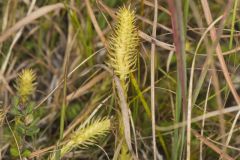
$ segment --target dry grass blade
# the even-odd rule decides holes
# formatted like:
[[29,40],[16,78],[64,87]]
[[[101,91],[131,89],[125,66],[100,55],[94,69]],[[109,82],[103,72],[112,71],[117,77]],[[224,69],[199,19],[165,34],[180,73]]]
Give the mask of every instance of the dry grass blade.
[[100,65],[100,67],[101,67],[107,71],[112,75],[116,85],[117,91],[119,97],[121,112],[123,121],[124,129],[124,134],[129,151],[132,152],[133,157],[135,157],[133,151],[131,142],[131,138],[130,121],[129,110],[124,90],[122,86],[119,78],[113,74],[112,70],[110,70],[107,66],[103,65]]
[[[155,119],[155,52],[156,48],[155,43],[152,43],[151,46],[151,111],[152,129],[152,134],[153,154],[153,159],[156,160],[157,156],[156,136],[156,132],[155,127],[156,124]],[[152,33],[152,37],[155,38],[156,38],[157,21],[158,11],[158,7],[157,9],[158,3],[158,1],[156,0],[154,2],[154,17]]]
[[[14,38],[8,52],[3,64],[2,63],[1,70],[2,75],[5,71],[11,55],[12,54],[12,50],[15,45],[20,37],[21,37],[24,27],[22,27],[18,32]],[[36,1],[37,0],[33,0],[31,3],[30,7],[29,7],[27,15],[29,15],[32,11],[35,5]]]
[[[194,123],[200,121],[204,119],[207,119],[212,117],[217,116],[220,114],[225,114],[233,112],[239,111],[239,106],[231,106],[233,107],[228,107],[224,109],[223,110],[222,112],[218,110],[216,111],[209,112],[207,113],[203,116],[202,115],[191,119],[191,123]],[[186,121],[179,123],[175,125],[171,125],[166,127],[161,127],[157,126],[156,129],[162,131],[170,131],[177,128],[183,127],[187,125],[187,121]]]
[[232,54],[237,52],[240,51],[240,47],[237,47],[233,49],[222,53],[224,56]]
[[52,11],[62,8],[64,8],[64,5],[62,3],[58,3],[56,4],[45,6],[33,12],[19,21],[13,26],[1,34],[0,39],[0,44],[2,43],[18,30],[25,26],[26,25],[30,23],[38,18],[39,18]]
[[125,93],[122,86],[120,81],[118,77],[114,76],[114,80],[116,84],[117,90],[119,97],[120,101],[120,105],[122,116],[124,128],[124,133],[126,141],[126,142],[128,146],[129,151],[133,152],[132,148],[131,139],[130,120],[127,102],[125,97]]
[[146,41],[148,42],[155,43],[155,45],[164,49],[171,51],[175,51],[175,50],[174,46],[158,40],[155,38],[151,36],[150,36],[143,32],[139,30],[138,32],[140,37]]
[[[159,5],[156,7],[161,11],[165,12],[166,14],[171,15],[171,14],[168,9],[165,8]],[[156,5],[151,2],[146,0],[144,0],[144,4],[145,4],[154,8],[155,6]]]
[[[207,108],[208,99],[211,83],[211,77],[210,80],[208,87],[206,96],[205,101],[204,108],[203,117],[201,131],[201,136],[203,136],[204,129],[205,123],[205,116]],[[200,160],[203,160],[202,154],[203,154],[202,150],[203,152],[203,144],[201,140],[200,145],[200,152],[199,150],[200,154]]]
[[[199,40],[198,44],[194,53],[194,56],[192,62],[190,78],[189,86],[188,99],[188,106],[187,121],[188,125],[187,123],[187,133],[189,133],[187,138],[188,144],[192,144],[190,143],[191,137],[191,117],[192,107],[195,102],[195,100],[193,100],[193,85],[194,71],[196,60],[197,53],[201,44],[209,30],[213,27],[216,22],[222,18],[222,16],[221,16],[213,22],[202,35],[200,40]],[[190,154],[190,150],[189,148],[188,154]]]
[[[52,90],[51,91],[48,95],[39,102],[35,108],[36,109],[42,105],[56,90],[63,84],[63,80],[61,80],[57,86]],[[98,53],[99,52],[96,52],[87,58],[77,66],[69,73],[68,72],[67,78],[70,78],[71,75],[84,64]]]
[[[233,96],[238,105],[240,106],[240,99],[235,87],[234,86],[228,71],[228,69],[223,56],[222,53],[221,47],[219,43],[217,43],[223,31],[224,24],[232,6],[233,2],[232,0],[229,0],[226,7],[224,14],[223,13],[223,18],[220,25],[220,29],[219,32],[221,32],[217,35],[216,29],[214,27],[210,32],[210,34],[212,39],[216,44],[216,52],[223,71],[224,76],[232,94],[233,94]],[[212,21],[212,16],[209,7],[208,2],[205,0],[201,0],[205,16],[208,24],[210,24]],[[240,110],[235,117],[235,118],[231,127],[229,135],[226,142],[226,146],[228,145],[230,141],[232,136],[233,130],[240,115]]]
[[193,130],[192,131],[196,138],[197,138],[202,141],[202,142],[213,150],[220,155],[223,159],[228,160],[235,160],[226,153],[219,148],[204,137],[200,135],[200,134]]
[[[216,52],[223,71],[224,76],[231,91],[235,99],[238,104],[239,106],[240,104],[240,99],[235,88],[233,84],[226,65],[224,58],[222,54],[222,52],[219,42],[217,45]],[[209,25],[213,22],[212,17],[209,7],[208,2],[205,0],[201,0],[203,7],[204,12],[208,25]],[[214,42],[217,40],[217,35],[216,28],[212,28],[210,31],[210,33],[211,37]],[[224,22],[225,21],[227,12],[226,13],[225,11],[224,16],[222,21]],[[233,1],[229,1],[228,6],[229,9],[231,5],[231,3]]]
[[106,78],[107,74],[108,76],[107,72],[103,72],[99,74],[93,78],[86,84],[83,86],[82,86],[72,93],[70,93],[67,97],[67,101],[71,101],[77,98],[78,98],[86,93],[86,91],[87,91],[97,83],[103,79]]
[[106,40],[102,31],[99,26],[93,11],[90,4],[89,0],[85,0],[86,5],[87,7],[88,13],[92,21],[94,27],[97,33],[105,47],[106,49],[107,47],[107,45]]

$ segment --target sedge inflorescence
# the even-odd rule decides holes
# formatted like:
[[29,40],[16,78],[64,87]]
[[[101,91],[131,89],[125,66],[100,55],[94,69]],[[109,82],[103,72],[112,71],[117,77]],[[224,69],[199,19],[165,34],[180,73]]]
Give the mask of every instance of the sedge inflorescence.
[[[110,65],[113,69],[115,74],[119,77],[121,82],[126,85],[126,81],[128,78],[130,73],[135,69],[137,57],[139,40],[137,29],[135,26],[135,15],[134,11],[131,11],[130,8],[122,7],[124,8],[120,8],[117,14],[117,23],[115,26],[113,33],[110,37],[109,44],[109,54]],[[127,86],[122,86],[125,87]]]
[[[88,124],[80,126],[74,133],[72,133],[68,139],[68,141],[66,144],[65,143],[61,149],[60,157],[62,157],[69,152],[78,147],[83,148],[87,148],[88,146],[96,144],[97,140],[108,133],[110,131],[111,123],[109,118],[101,118],[103,119],[98,119],[94,121],[88,123]],[[53,160],[55,159],[55,154],[53,154],[50,159]]]
[[36,86],[35,79],[36,81],[36,75],[33,70],[29,69],[24,69],[19,75],[17,79],[16,84],[17,93],[20,98],[23,104],[24,103],[25,103],[30,95],[31,95],[35,92]]

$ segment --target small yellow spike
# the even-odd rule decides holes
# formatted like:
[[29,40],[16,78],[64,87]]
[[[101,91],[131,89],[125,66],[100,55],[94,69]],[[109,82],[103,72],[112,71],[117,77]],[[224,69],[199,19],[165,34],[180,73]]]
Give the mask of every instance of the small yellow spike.
[[16,87],[18,95],[20,98],[23,104],[24,103],[25,103],[29,96],[35,92],[36,87],[36,83],[34,82],[36,79],[36,74],[30,69],[24,69],[19,75],[16,82]]
[[[92,145],[96,144],[97,140],[98,139],[103,136],[107,134],[110,130],[111,126],[111,120],[108,118],[102,118],[104,119],[99,119],[89,123],[85,126],[80,126],[75,132],[71,134],[66,144],[65,143],[61,149],[60,148],[61,154],[60,152],[60,157],[62,157],[66,154],[71,151],[75,148],[80,147],[85,148],[91,145]],[[55,154],[52,154],[50,157],[51,160],[54,160],[55,158]]]

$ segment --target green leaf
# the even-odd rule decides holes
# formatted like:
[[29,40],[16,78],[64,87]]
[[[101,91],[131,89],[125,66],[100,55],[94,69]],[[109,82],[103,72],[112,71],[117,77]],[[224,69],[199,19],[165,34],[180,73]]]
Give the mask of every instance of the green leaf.
[[16,125],[16,132],[20,135],[24,135],[25,133],[26,128],[24,124],[20,121],[18,121]]
[[151,113],[150,108],[147,103],[143,95],[142,94],[141,90],[140,89],[134,76],[133,75],[133,74],[130,75],[131,81],[137,93],[144,108],[148,116],[151,117]]
[[34,109],[35,103],[33,102],[29,102],[26,106],[24,113],[24,115],[26,115],[32,113],[33,109]]
[[23,115],[19,109],[17,107],[13,106],[10,111],[11,114],[15,116],[23,116]]
[[14,96],[12,100],[12,105],[15,107],[17,107],[19,103],[19,97],[15,96]]
[[27,128],[26,133],[26,135],[31,136],[32,136],[38,133],[40,130],[38,127],[34,126],[32,127]]

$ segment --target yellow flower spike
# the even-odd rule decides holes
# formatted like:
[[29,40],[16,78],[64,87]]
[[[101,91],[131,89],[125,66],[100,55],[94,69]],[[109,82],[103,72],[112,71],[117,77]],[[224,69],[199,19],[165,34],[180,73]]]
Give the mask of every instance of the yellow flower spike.
[[[111,126],[111,120],[108,118],[104,118],[102,119],[98,119],[94,121],[88,123],[87,125],[83,126],[83,125],[78,128],[75,132],[71,134],[67,141],[60,150],[61,151],[60,156],[61,157],[73,150],[73,149],[78,147],[83,148],[87,148],[88,146],[96,144],[98,139],[103,136],[107,134],[110,130]],[[54,160],[55,158],[55,153],[50,156],[50,160]]]
[[112,68],[113,68],[114,72],[118,77],[119,75],[120,80],[123,85],[124,89],[128,89],[127,88],[126,80],[128,79],[130,73],[135,70],[138,51],[137,48],[138,48],[139,40],[137,29],[135,26],[135,15],[134,11],[131,11],[130,8],[122,7],[124,8],[120,8],[117,14],[117,23],[111,36],[109,41],[109,57],[110,61],[109,63]]
[[36,74],[30,69],[24,69],[19,75],[16,82],[16,87],[18,95],[20,98],[23,104],[24,103],[25,103],[30,95],[32,95],[35,91],[36,87],[36,83],[34,82],[36,79]]

